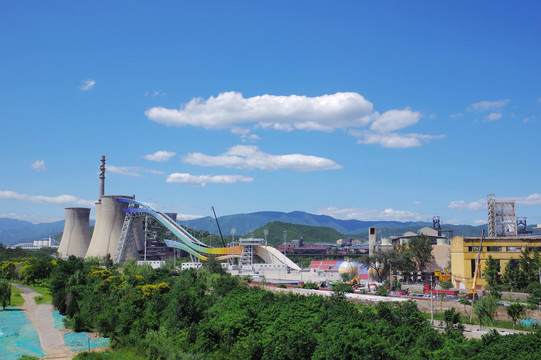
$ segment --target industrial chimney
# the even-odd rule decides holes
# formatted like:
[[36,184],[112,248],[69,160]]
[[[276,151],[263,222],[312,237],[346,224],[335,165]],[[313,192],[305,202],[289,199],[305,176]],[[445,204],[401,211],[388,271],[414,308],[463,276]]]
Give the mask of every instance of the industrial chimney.
[[90,241],[90,233],[89,224],[90,208],[83,208],[72,207],[68,208],[65,208],[65,224],[63,233],[60,244],[58,249],[58,253],[61,258],[67,258],[72,255],[79,257],[84,257],[87,251]]

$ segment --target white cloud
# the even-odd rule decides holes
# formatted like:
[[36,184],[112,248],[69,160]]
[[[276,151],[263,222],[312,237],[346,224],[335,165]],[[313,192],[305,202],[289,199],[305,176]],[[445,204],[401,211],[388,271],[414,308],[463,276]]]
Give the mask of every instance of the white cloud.
[[485,117],[485,121],[494,121],[499,119],[503,116],[502,115],[501,113],[491,113]]
[[270,171],[281,169],[290,169],[300,171],[330,170],[339,169],[343,167],[330,159],[307,155],[297,154],[277,155],[273,155],[260,151],[257,146],[242,145],[238,145],[230,148],[226,153],[216,156],[207,155],[200,153],[191,153],[182,157],[182,161],[189,164],[201,166],[223,166],[228,168],[245,169],[258,169]]
[[204,217],[200,215],[198,215],[182,214],[178,213],[177,216],[177,220],[180,221],[184,221],[198,219]]
[[165,96],[168,94],[157,91],[154,91],[151,93],[147,92],[146,91],[144,95],[147,96],[158,97],[158,96],[160,97]]
[[373,122],[370,127],[371,130],[379,132],[388,132],[398,130],[403,128],[409,126],[413,125],[417,123],[421,117],[421,113],[419,112],[413,111],[409,108],[401,110],[390,110],[380,115],[376,113],[374,116],[376,118]]
[[480,225],[487,224],[487,220],[485,219],[483,220],[474,220],[474,224],[476,225]]
[[428,221],[426,220],[432,217],[428,214],[417,213],[405,210],[397,210],[389,208],[382,210],[376,209],[354,208],[348,208],[326,207],[328,208],[319,209],[317,214],[323,214],[331,216],[338,219],[349,220],[353,219],[360,220],[400,221],[404,222],[411,221]]
[[108,165],[106,170],[116,174],[135,177],[145,177],[140,173],[162,174],[164,174],[164,172],[155,170],[147,169],[140,167],[121,167],[112,165]]
[[35,224],[43,223],[47,223],[59,221],[64,219],[65,218],[55,217],[45,217],[33,215],[26,214],[8,213],[3,213],[5,214],[0,214],[0,218],[7,218],[25,221]]
[[372,111],[372,104],[359,94],[350,92],[312,97],[294,95],[286,96],[262,95],[249,98],[244,98],[240,92],[226,92],[205,100],[201,98],[195,98],[178,109],[168,109],[161,107],[155,107],[148,109],[145,113],[149,119],[169,126],[198,126],[208,129],[222,129],[241,124],[259,123],[266,127],[280,128],[284,125],[299,129],[312,130],[329,130],[354,126],[363,126],[369,123],[369,116]]
[[32,195],[22,194],[11,191],[0,191],[0,199],[7,200],[23,201],[28,202],[49,204],[58,205],[68,205],[89,206],[93,206],[95,201],[82,199],[76,197],[71,195],[61,195],[54,197],[45,196],[41,195]]
[[[150,120],[169,126],[191,126],[209,129],[221,129],[230,128],[232,133],[239,134],[244,141],[258,141],[259,137],[250,133],[246,126],[255,128],[272,129],[279,131],[292,131],[297,130],[331,132],[336,129],[354,129],[369,126],[372,131],[387,134],[376,141],[373,136],[370,142],[361,141],[360,143],[372,143],[398,148],[420,146],[424,135],[416,134],[393,134],[392,132],[418,123],[423,114],[407,107],[400,110],[392,109],[381,114],[372,110],[374,105],[358,93],[347,92],[311,97],[295,95],[284,96],[264,95],[245,98],[239,92],[226,92],[207,99],[195,98],[176,109],[157,107],[150,108],[145,113]],[[425,139],[442,137],[426,135]]]
[[[528,206],[541,206],[541,194],[535,193],[530,195],[525,196],[513,197],[504,197],[496,198],[496,201],[514,201],[517,205]],[[481,199],[471,202],[467,202],[463,200],[456,201],[452,201],[448,206],[448,208],[456,210],[483,210],[487,209],[487,203],[486,199]]]
[[378,144],[386,148],[408,148],[421,146],[423,141],[428,141],[434,139],[439,139],[444,137],[444,135],[434,135],[412,134],[388,133],[380,133],[365,131],[351,130],[349,134],[358,138],[357,144]]
[[421,205],[421,201],[416,201],[418,200],[414,201],[413,200],[412,204],[417,205]]
[[173,173],[168,176],[166,180],[167,183],[176,183],[196,187],[204,187],[209,183],[213,183],[230,184],[240,182],[252,182],[254,178],[237,175],[218,175],[214,176],[210,175],[193,175],[186,173]]
[[32,169],[39,172],[41,171],[45,171],[46,169],[44,162],[44,160],[37,160],[30,165],[31,169]]
[[143,158],[150,161],[161,162],[165,162],[169,161],[171,157],[175,156],[176,154],[175,152],[161,151],[156,151],[155,153],[151,154],[144,155]]
[[[530,206],[541,206],[541,194],[535,193],[527,196],[517,197],[502,197],[501,200],[504,201],[515,201],[517,205]],[[496,201],[500,200],[497,197]]]
[[240,135],[243,142],[250,142],[252,143],[260,140],[259,136],[255,134],[251,134],[251,130],[246,128],[238,127],[232,127],[231,129],[231,133],[236,135]]
[[461,113],[457,113],[449,115],[451,117],[449,118],[455,119],[462,118],[463,116],[463,114]]
[[537,116],[533,115],[534,116],[530,116],[523,119],[524,124],[525,123],[529,123],[536,122],[537,120]]
[[92,89],[96,85],[96,81],[95,81],[91,79],[87,79],[89,80],[84,80],[83,79],[82,84],[79,88],[83,91],[88,91]]
[[485,209],[487,208],[487,204],[486,199],[479,199],[479,200],[471,202],[467,202],[463,200],[453,201],[452,200],[448,206],[448,208],[455,210],[480,210]]
[[473,104],[468,107],[467,110],[472,111],[487,111],[492,110],[499,109],[503,107],[511,101],[508,99],[501,99],[503,100],[493,101],[481,101]]

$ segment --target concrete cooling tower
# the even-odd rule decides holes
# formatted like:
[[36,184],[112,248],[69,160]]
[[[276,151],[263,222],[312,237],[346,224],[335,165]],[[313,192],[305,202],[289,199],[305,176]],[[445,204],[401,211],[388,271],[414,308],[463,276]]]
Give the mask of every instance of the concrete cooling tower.
[[65,259],[72,255],[79,257],[84,257],[89,246],[90,240],[90,231],[89,224],[90,208],[79,208],[72,207],[68,208],[65,208],[65,224],[63,233],[60,244],[58,249],[58,253],[60,257]]
[[[96,220],[95,227],[90,244],[86,253],[86,257],[103,257],[109,254],[113,259],[117,250],[120,237],[126,213],[123,209],[127,208],[128,204],[116,202],[116,198],[125,198],[134,199],[134,196],[105,195],[100,197],[100,201],[96,205]],[[137,245],[134,241],[126,244],[126,249],[125,253],[127,259],[138,258]],[[132,222],[132,226],[136,238],[136,243],[142,237],[142,222],[138,220]]]

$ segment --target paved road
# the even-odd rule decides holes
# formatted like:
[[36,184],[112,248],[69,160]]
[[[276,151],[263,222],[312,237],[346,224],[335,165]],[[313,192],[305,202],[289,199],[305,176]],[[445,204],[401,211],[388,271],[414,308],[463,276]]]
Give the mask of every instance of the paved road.
[[38,334],[41,346],[44,351],[47,355],[44,359],[68,360],[72,359],[72,352],[70,348],[65,345],[64,339],[60,330],[54,328],[54,320],[51,313],[53,309],[51,304],[43,304],[37,305],[33,297],[41,295],[32,289],[23,285],[14,284],[12,285],[23,291],[21,295],[25,301],[24,305],[19,307],[28,315],[34,326]]

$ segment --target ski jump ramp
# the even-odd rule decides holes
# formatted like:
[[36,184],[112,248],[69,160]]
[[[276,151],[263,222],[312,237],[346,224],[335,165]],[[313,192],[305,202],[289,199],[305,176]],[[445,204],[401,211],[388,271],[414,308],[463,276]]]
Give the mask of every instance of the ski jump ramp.
[[[234,246],[222,248],[216,248],[210,247],[197,239],[190,234],[182,227],[165,214],[157,211],[148,205],[130,198],[119,198],[115,199],[119,202],[128,204],[128,208],[125,209],[126,217],[123,233],[119,242],[117,253],[119,258],[121,257],[126,240],[129,237],[130,219],[134,217],[151,216],[168,229],[179,240],[164,240],[167,246],[180,249],[185,251],[201,260],[205,261],[212,257],[219,261],[235,258],[241,258],[243,251],[243,246]],[[253,245],[254,254],[262,259],[268,264],[283,264],[292,269],[300,271],[300,267],[283,254],[273,247],[264,245]]]
[[255,251],[255,255],[259,257],[264,260],[268,264],[283,264],[287,266],[292,269],[301,271],[301,268],[297,264],[292,261],[286,256],[275,248],[271,246],[266,246],[263,245],[259,246],[254,246]]

